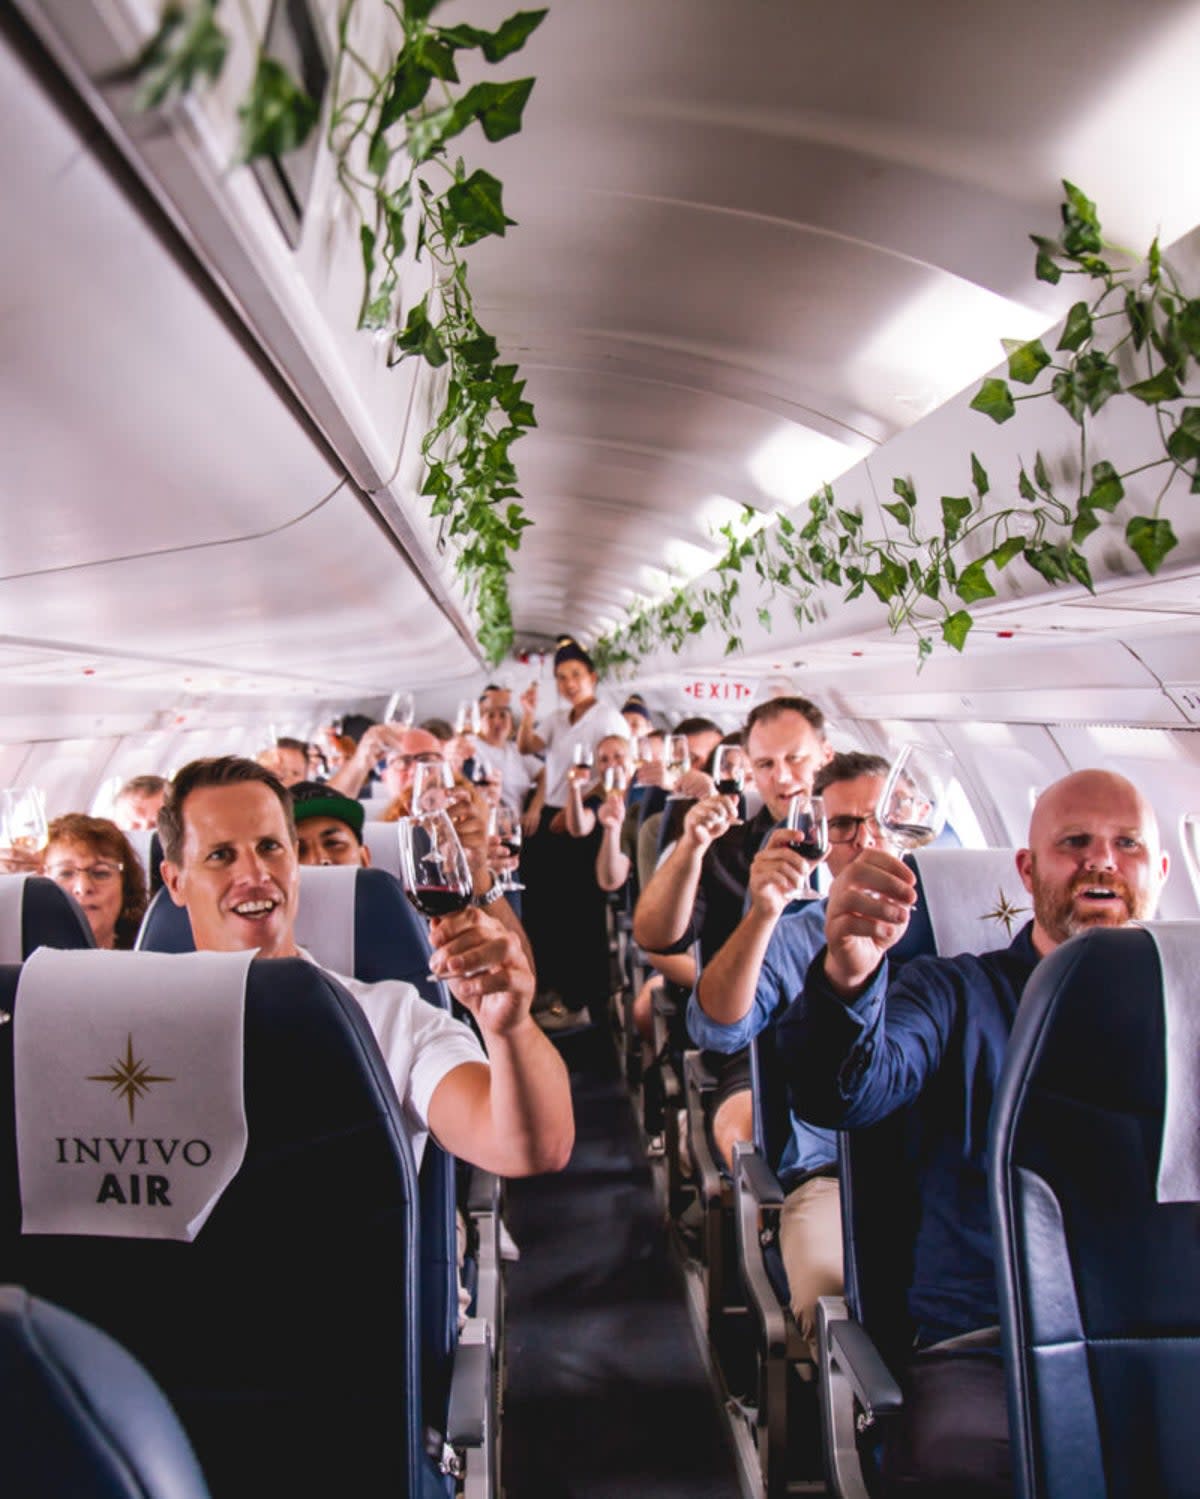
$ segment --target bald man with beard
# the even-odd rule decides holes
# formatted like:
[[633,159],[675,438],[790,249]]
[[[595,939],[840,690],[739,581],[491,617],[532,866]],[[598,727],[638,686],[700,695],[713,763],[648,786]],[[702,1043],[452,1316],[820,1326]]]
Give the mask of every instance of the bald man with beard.
[[826,946],[808,969],[803,991],[779,1023],[779,1040],[797,1107],[809,1123],[845,1129],[862,1128],[909,1108],[918,1151],[919,1211],[908,1300],[918,1349],[903,1376],[907,1389],[904,1416],[885,1448],[884,1471],[896,1485],[940,1483],[956,1494],[1009,1494],[1008,1435],[986,1175],[988,1126],[1008,1038],[1025,984],[1042,957],[1087,929],[1153,918],[1168,866],[1153,810],[1132,783],[1110,771],[1084,770],[1061,779],[1042,794],[1033,810],[1027,846],[1016,854],[1017,871],[1032,900],[1033,916],[1007,948],[984,954],[913,960],[889,983],[887,953],[904,933],[916,896],[912,871],[885,848],[866,849],[832,883],[826,915]]

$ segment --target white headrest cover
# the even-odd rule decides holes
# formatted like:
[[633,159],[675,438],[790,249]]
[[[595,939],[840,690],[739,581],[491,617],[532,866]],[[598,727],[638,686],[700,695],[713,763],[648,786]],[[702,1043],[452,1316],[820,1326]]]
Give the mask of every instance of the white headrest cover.
[[253,952],[169,954],[38,949],[21,971],[14,1017],[14,1089],[23,1232],[193,1240],[241,1164],[248,1144],[243,1085],[243,1032],[246,980]]
[[1032,900],[1022,884],[1015,867],[1015,850],[1005,849],[928,848],[911,856],[919,872],[938,954],[947,958],[962,953],[980,953],[1006,947],[1032,914]]
[[400,879],[398,824],[394,822],[366,821],[363,830],[365,843],[370,853],[372,866],[383,870]]
[[1162,1141],[1157,1184],[1158,1202],[1200,1202],[1200,921],[1147,923],[1146,928],[1156,944],[1162,970],[1162,993],[1166,1038],[1166,1089]]
[[355,970],[355,894],[358,866],[302,866],[300,897],[295,924],[295,938],[299,945],[309,951],[318,964],[335,973],[353,977]]
[[0,962],[8,964],[23,962],[22,918],[25,881],[27,876],[23,874],[0,874]]

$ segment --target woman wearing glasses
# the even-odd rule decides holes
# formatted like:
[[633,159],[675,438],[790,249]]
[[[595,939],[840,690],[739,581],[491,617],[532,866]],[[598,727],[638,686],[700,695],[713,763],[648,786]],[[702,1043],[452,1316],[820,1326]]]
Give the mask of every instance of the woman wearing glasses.
[[44,873],[72,895],[84,910],[98,948],[132,949],[147,903],[146,882],[143,867],[125,835],[110,820],[79,814],[68,814],[51,821],[43,863]]

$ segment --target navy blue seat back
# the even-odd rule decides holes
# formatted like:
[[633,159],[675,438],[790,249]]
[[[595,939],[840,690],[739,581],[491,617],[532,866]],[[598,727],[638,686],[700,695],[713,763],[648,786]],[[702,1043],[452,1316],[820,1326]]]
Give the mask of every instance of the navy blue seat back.
[[85,914],[74,898],[51,879],[31,875],[27,876],[5,876],[9,880],[23,879],[21,915],[21,959],[28,957],[39,945],[68,951],[94,947],[94,938]]
[[190,924],[186,910],[174,904],[165,888],[161,888],[154,896],[147,907],[135,945],[137,950],[170,953],[186,953],[195,951]]
[[[362,1010],[341,987],[308,962],[284,959],[253,962],[246,994],[244,1072],[249,1141],[246,1159],[194,1243],[65,1236],[22,1236],[13,1128],[12,1025],[0,1026],[0,1279],[20,1283],[105,1329],[143,1363],[176,1408],[217,1499],[376,1493],[418,1494],[424,1468],[418,1360],[416,1191],[410,1144],[390,1078]],[[0,967],[0,1009],[14,1009],[19,969]]]
[[193,1452],[174,1413],[146,1371],[117,1343],[93,1326],[15,1286],[0,1289],[0,1437],[5,1492],[14,1495],[69,1495],[73,1499],[208,1499],[209,1493]]
[[[1065,944],[1042,963],[1026,987],[1006,1058],[993,1119],[991,1186],[1018,1494],[1023,1496],[1195,1494],[1200,1466],[1200,1425],[1195,1416],[1195,1392],[1200,1380],[1200,1204],[1155,1201],[1163,1119],[1166,1039],[1157,948],[1147,931],[1126,928],[1089,934]],[[1196,923],[1196,961],[1200,964],[1200,926]]]

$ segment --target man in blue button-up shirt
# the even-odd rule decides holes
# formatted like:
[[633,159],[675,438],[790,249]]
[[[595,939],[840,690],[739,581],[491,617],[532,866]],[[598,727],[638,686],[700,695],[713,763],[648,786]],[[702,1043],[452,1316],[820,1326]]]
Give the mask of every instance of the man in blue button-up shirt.
[[[1108,771],[1088,770],[1068,776],[1045,791],[1034,808],[1027,847],[1017,854],[1018,875],[1033,898],[1034,918],[1007,949],[983,955],[914,960],[889,984],[887,955],[904,931],[915,897],[915,875],[883,847],[866,851],[835,880],[828,899],[825,949],[811,964],[802,996],[781,1019],[778,1036],[795,1094],[811,1122],[840,1127],[867,1126],[911,1104],[922,1139],[919,1210],[909,1302],[919,1345],[927,1347],[993,1326],[998,1320],[985,1171],[988,1123],[1007,1040],[1024,985],[1039,959],[1082,930],[1152,917],[1167,869],[1153,810],[1130,782]],[[991,1462],[1006,1439],[1002,1383],[997,1375],[991,1395]],[[929,1456],[910,1432],[910,1451]],[[918,1399],[910,1419],[924,1420]],[[964,1411],[960,1435],[973,1427]]]
[[[739,1050],[770,1025],[802,986],[811,960],[824,944],[825,900],[797,900],[806,892],[812,867],[792,845],[796,835],[777,828],[750,865],[745,916],[706,967],[688,1006],[689,1035],[699,1047],[729,1053]],[[780,1223],[780,1247],[788,1280],[790,1303],[805,1339],[813,1341],[816,1303],[820,1296],[840,1294],[842,1287],[842,1240],[839,1195],[834,1167],[837,1152],[834,1132],[808,1125],[793,1111],[790,1137],[776,1166],[787,1195]],[[878,756],[855,752],[836,755],[817,772],[812,789],[824,799],[829,831],[828,867],[835,877],[865,850],[875,846],[881,833],[873,815],[890,767]]]

